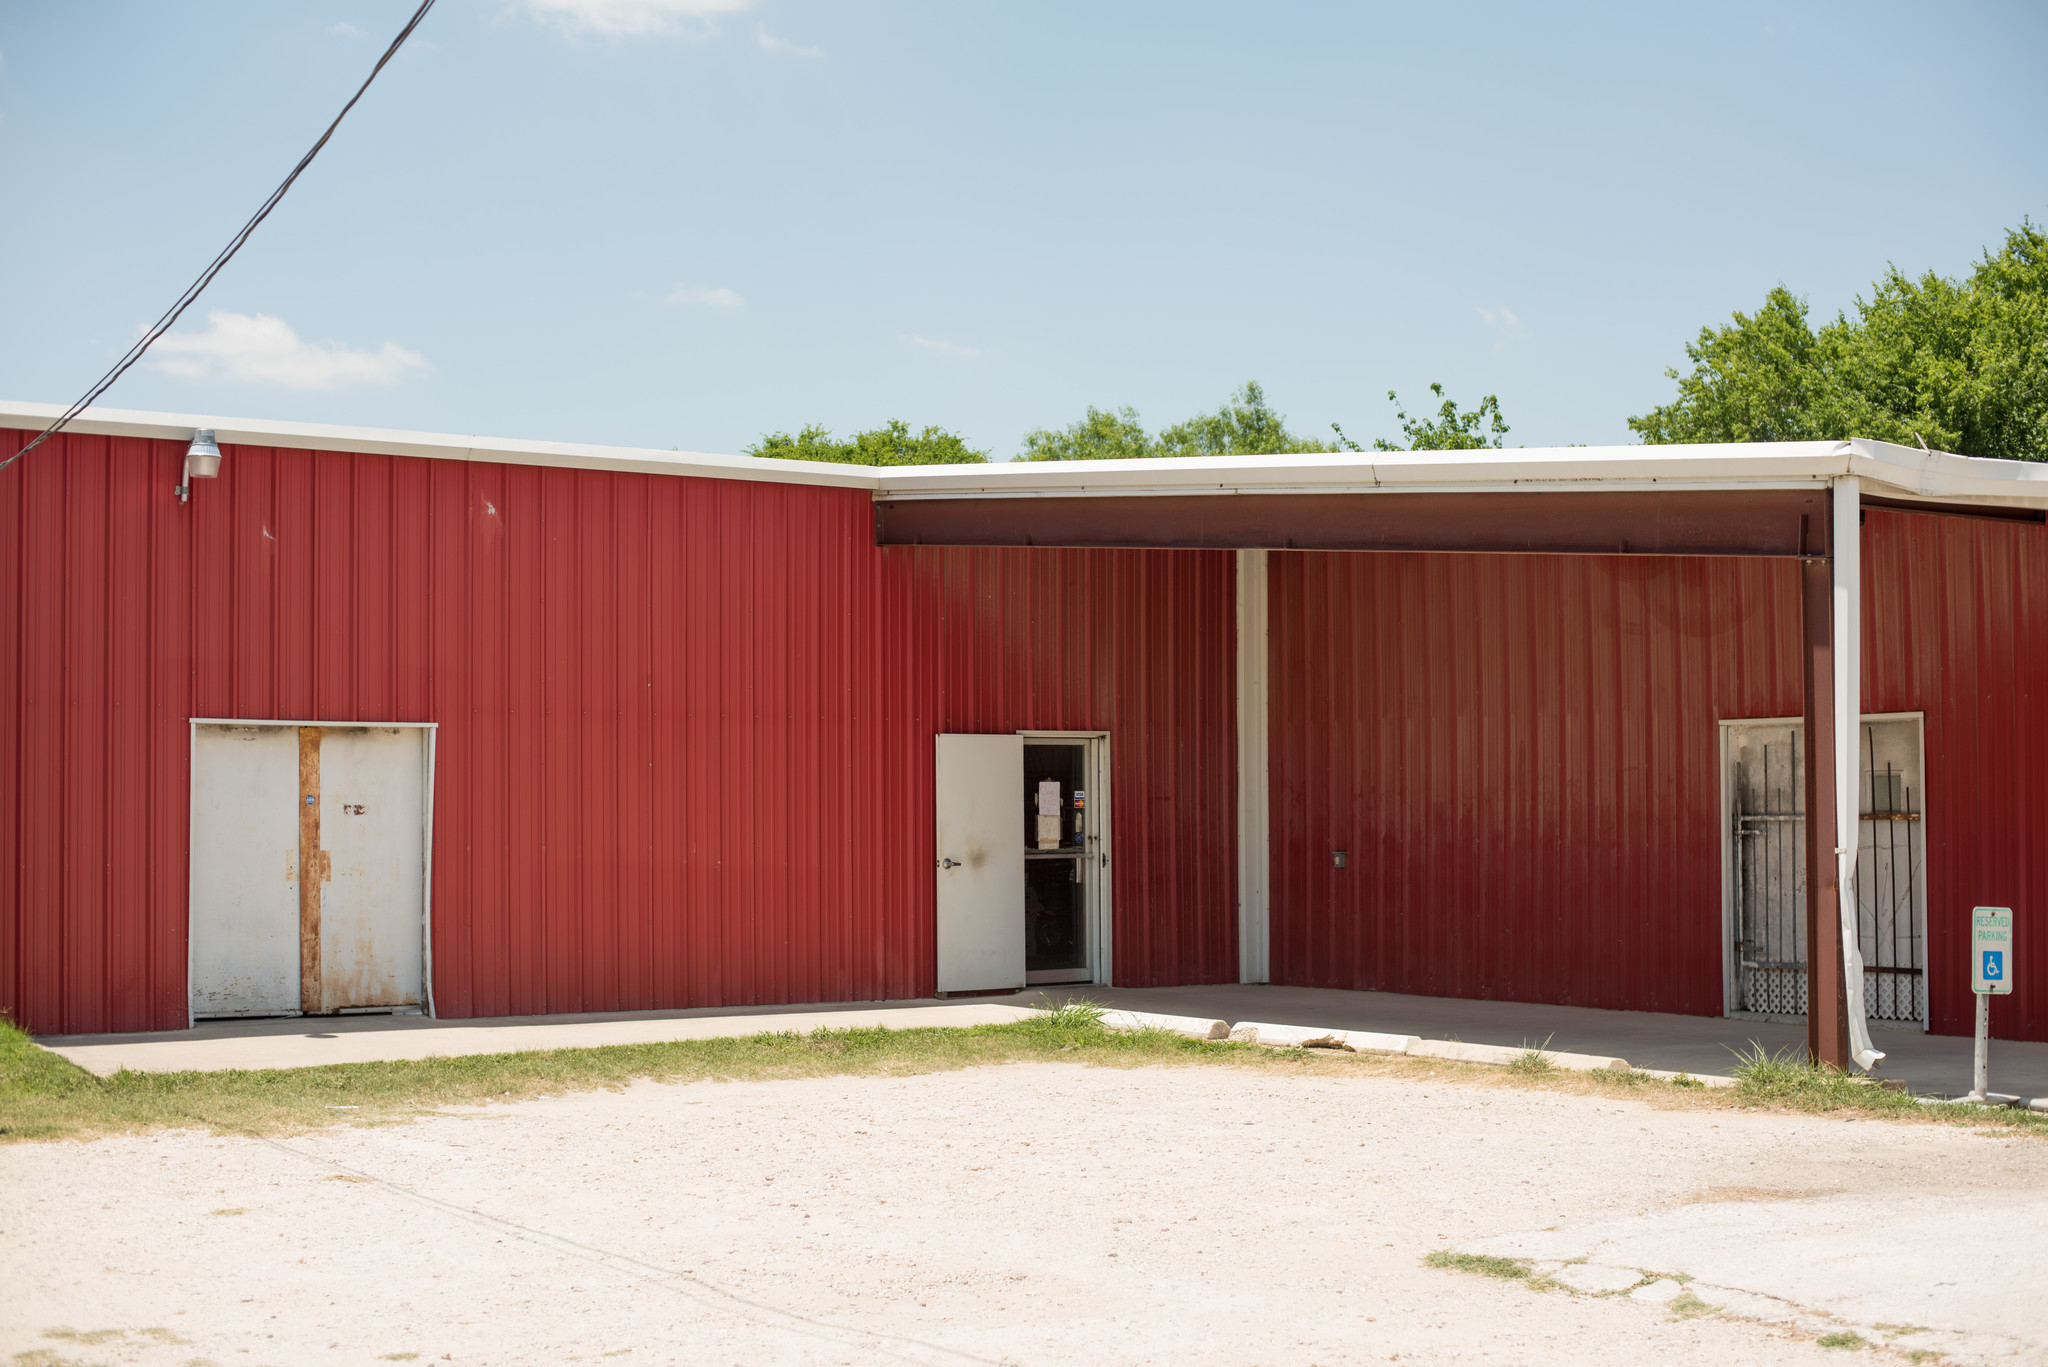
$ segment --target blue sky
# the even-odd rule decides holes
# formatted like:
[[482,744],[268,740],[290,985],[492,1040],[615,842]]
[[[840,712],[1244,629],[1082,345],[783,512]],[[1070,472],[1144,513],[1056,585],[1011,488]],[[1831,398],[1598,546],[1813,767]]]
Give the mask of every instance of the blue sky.
[[[1256,377],[1297,430],[1393,436],[1389,388],[1413,403],[1434,380],[1465,401],[1498,392],[1516,443],[1627,442],[1626,417],[1667,399],[1685,341],[1782,281],[1831,316],[1886,266],[1957,274],[2024,215],[2048,220],[2048,5],[828,4],[773,0],[443,0],[305,178],[161,349],[106,396],[110,406],[718,451],[812,421],[845,433],[893,417],[945,426],[1005,458],[1027,430],[1128,403],[1154,428],[1216,406],[1237,383]],[[18,5],[0,7],[0,319],[0,397],[64,403],[77,395],[212,256],[310,143],[412,10],[412,0]]]

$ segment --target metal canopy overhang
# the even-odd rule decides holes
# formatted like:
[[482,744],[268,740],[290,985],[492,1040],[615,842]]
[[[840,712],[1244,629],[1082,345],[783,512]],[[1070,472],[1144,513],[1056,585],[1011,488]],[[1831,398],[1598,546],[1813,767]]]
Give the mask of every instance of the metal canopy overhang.
[[1810,485],[1788,488],[1270,493],[952,497],[876,500],[875,533],[877,545],[1018,546],[1157,549],[1180,548],[1813,558],[1826,555],[1827,487]]

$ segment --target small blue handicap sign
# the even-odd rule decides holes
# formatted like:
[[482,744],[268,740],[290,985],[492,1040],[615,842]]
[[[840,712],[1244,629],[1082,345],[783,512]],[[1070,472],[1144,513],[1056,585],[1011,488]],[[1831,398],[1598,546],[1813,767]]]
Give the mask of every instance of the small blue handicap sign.
[[1983,950],[1981,977],[1988,981],[1997,981],[2003,979],[2003,951],[1993,950]]

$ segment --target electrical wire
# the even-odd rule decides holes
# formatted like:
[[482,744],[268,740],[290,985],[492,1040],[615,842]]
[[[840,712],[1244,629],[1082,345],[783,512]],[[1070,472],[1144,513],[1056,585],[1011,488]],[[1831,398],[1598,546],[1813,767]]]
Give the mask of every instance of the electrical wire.
[[363,82],[315,143],[242,228],[154,325],[128,349],[109,371],[40,434],[0,464],[0,472],[31,452],[77,417],[140,359],[152,343],[172,326],[234,256],[329,141],[342,122],[434,6],[435,0],[423,0],[403,29],[398,33]]

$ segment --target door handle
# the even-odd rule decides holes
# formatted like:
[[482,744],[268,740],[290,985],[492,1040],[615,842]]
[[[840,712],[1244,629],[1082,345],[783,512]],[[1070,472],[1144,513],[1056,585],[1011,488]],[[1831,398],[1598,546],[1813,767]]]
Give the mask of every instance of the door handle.
[[940,867],[943,869],[950,869],[954,867],[965,866],[959,861],[955,861],[949,858],[945,858],[940,861]]

